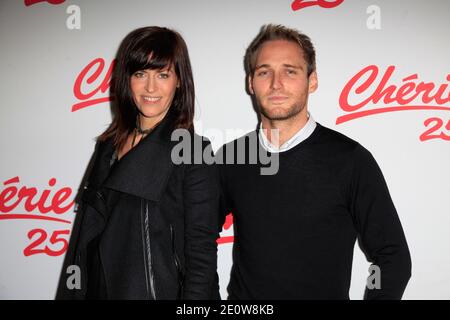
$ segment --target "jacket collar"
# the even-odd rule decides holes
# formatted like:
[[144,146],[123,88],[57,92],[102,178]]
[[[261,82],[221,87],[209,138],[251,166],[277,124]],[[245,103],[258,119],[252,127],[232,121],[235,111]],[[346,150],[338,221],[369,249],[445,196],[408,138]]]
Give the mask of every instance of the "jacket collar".
[[159,201],[169,179],[173,166],[171,159],[171,151],[172,143],[170,138],[172,133],[171,118],[166,117],[151,133],[140,142],[110,168],[110,162],[115,149],[111,139],[104,142],[104,145],[99,147],[98,164],[98,170],[94,170],[92,180],[96,185],[132,195],[152,201]]

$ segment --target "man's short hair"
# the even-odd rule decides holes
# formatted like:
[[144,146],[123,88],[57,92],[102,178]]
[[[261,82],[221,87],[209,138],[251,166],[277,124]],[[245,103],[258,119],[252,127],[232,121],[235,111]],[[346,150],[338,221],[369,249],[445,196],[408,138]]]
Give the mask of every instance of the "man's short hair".
[[255,72],[257,56],[263,44],[268,41],[277,40],[287,40],[298,44],[303,51],[303,55],[307,65],[307,75],[309,75],[316,70],[315,51],[313,44],[308,36],[295,29],[288,28],[282,25],[267,24],[262,26],[258,34],[248,47],[244,59],[245,69],[247,76],[252,76]]

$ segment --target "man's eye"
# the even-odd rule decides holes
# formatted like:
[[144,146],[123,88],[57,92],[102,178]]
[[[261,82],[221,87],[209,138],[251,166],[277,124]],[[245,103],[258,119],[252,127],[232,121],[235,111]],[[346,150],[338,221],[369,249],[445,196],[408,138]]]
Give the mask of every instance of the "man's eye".
[[287,73],[293,75],[297,74],[298,73],[294,70],[287,70]]
[[257,73],[257,76],[266,76],[268,73],[268,71],[261,71]]

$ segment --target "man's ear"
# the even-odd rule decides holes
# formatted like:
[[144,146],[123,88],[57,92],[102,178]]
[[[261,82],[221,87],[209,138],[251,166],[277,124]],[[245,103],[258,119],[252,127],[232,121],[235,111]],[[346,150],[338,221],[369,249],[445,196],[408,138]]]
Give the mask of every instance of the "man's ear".
[[316,71],[315,71],[311,73],[308,79],[308,92],[311,93],[315,92],[317,90],[318,86],[318,79]]
[[250,74],[248,77],[248,89],[250,94],[253,95],[254,95],[254,89],[253,91],[252,80],[253,78]]

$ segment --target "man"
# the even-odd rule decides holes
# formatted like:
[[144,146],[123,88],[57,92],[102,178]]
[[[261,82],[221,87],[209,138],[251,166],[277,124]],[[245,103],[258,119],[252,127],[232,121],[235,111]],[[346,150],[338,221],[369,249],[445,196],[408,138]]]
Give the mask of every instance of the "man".
[[[369,262],[373,264],[375,286],[366,287],[365,299],[400,299],[410,277],[411,269],[410,254],[400,222],[382,174],[372,155],[358,143],[339,133],[316,123],[308,111],[308,96],[318,88],[315,60],[315,50],[308,36],[283,26],[267,25],[262,27],[260,32],[247,49],[245,61],[249,90],[261,120],[257,130],[224,146],[219,153],[228,161],[221,167],[223,196],[222,201],[222,214],[232,212],[234,217],[234,231],[233,264],[228,290],[230,299],[348,299],[354,245],[357,239]],[[251,136],[256,137],[257,146],[278,157],[279,165],[278,171],[272,175],[261,174],[262,163],[231,164],[226,156],[232,148],[244,144],[247,152],[254,152]]]

